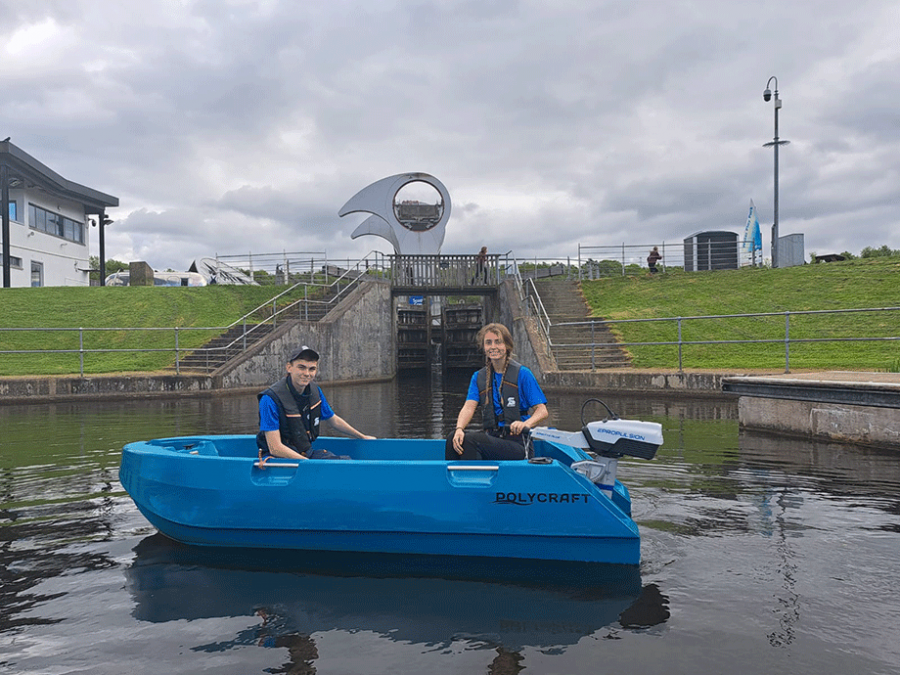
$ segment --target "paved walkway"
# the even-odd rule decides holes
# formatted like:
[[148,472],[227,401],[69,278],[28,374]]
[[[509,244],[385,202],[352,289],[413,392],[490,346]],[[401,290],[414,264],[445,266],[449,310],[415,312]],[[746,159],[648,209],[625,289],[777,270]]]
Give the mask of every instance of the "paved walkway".
[[777,375],[726,377],[721,381],[724,393],[739,395],[739,420],[741,427],[809,437],[852,444],[900,448],[900,373],[827,371],[815,373],[790,373]]
[[793,380],[831,382],[862,383],[877,385],[895,385],[900,386],[900,373],[874,372],[832,371],[824,372],[789,373],[777,375],[763,375],[751,377],[762,377],[780,380]]

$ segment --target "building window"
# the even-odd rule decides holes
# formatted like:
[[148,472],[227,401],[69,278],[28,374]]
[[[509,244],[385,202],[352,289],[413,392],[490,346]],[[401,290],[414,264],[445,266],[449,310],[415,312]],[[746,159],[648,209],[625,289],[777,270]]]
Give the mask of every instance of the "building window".
[[29,204],[29,226],[33,229],[66,239],[84,245],[84,223],[70,219],[32,204]]
[[17,201],[9,201],[9,220],[18,222],[17,209]]
[[[15,256],[10,256],[10,268],[22,269],[22,258]],[[3,265],[3,260],[0,256],[0,269]]]
[[33,261],[31,263],[31,287],[41,287],[44,285],[43,264],[39,262]]

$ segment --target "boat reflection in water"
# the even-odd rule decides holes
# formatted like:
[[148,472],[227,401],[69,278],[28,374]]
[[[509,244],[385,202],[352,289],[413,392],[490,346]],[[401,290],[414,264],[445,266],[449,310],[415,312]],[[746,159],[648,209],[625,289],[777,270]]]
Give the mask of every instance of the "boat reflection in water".
[[125,571],[128,589],[136,603],[132,614],[137,620],[157,623],[205,618],[248,617],[248,625],[231,640],[194,646],[194,651],[217,652],[252,645],[287,648],[295,664],[309,663],[317,657],[314,633],[335,630],[373,632],[388,639],[442,648],[458,640],[498,651],[495,663],[514,673],[522,647],[562,649],[605,627],[649,627],[668,619],[667,599],[653,583],[642,589],[638,566],[417,556],[338,554],[196,547],[180,544],[156,533],[142,540],[135,548],[136,559]]

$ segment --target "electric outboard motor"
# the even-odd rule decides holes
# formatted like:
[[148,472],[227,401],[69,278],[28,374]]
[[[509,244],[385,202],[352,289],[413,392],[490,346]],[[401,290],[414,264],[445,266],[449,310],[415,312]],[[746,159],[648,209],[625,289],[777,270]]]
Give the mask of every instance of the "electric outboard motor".
[[616,480],[618,459],[625,455],[646,459],[653,459],[658,449],[663,444],[662,425],[652,422],[619,419],[603,402],[596,399],[590,399],[583,404],[592,401],[601,403],[611,415],[609,419],[584,423],[584,406],[582,406],[582,430],[574,432],[563,431],[546,427],[537,427],[531,430],[531,439],[543,440],[588,451],[592,459],[572,463],[570,468],[592,482],[608,497],[612,498]]
[[578,432],[569,432],[541,427],[532,430],[532,438],[543,439],[590,451],[599,456],[609,458],[618,458],[626,455],[646,459],[653,459],[658,449],[663,443],[662,427],[660,423],[621,419],[602,402],[597,399],[589,399],[584,405],[592,401],[602,403],[611,416],[607,419],[585,423],[582,409],[582,430]]
[[649,460],[653,459],[658,449],[663,444],[662,428],[661,424],[651,422],[617,419],[609,419],[589,423],[583,427],[582,432],[590,449],[599,455],[618,457],[626,455]]
[[[649,460],[653,459],[658,449],[663,444],[662,426],[657,423],[634,420],[622,420],[601,400],[592,398],[585,401],[581,411],[583,428],[582,432],[591,451],[599,455],[609,457],[620,457],[626,455]],[[584,423],[584,408],[591,402],[600,403],[610,415],[606,420]]]

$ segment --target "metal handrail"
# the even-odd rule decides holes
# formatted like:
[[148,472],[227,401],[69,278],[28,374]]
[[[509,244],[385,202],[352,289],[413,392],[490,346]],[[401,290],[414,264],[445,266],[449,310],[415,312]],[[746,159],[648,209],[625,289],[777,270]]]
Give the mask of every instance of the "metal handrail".
[[541,301],[534,283],[534,277],[523,279],[520,270],[520,263],[513,258],[513,276],[518,295],[527,315],[535,319],[535,324],[539,332],[548,357],[552,357],[552,351],[550,347],[549,331],[550,319]]
[[[245,351],[247,347],[246,340],[253,332],[259,330],[271,320],[273,327],[277,325],[277,316],[284,315],[302,304],[307,310],[302,320],[308,320],[308,310],[309,304],[319,303],[325,306],[338,303],[342,298],[344,294],[359,284],[370,270],[368,262],[371,255],[377,263],[379,257],[384,255],[377,251],[372,251],[359,261],[351,268],[344,270],[330,284],[317,284],[305,281],[295,284],[244,315],[224,328],[223,333],[242,323],[245,330],[228,344],[217,347],[202,347],[190,350],[194,352],[204,350],[208,352],[226,351],[241,343],[241,351]],[[337,288],[337,292],[329,299],[320,301],[310,300],[306,297],[292,302],[281,309],[277,310],[277,299],[296,289],[301,286],[307,289],[311,286],[326,288]],[[273,312],[263,321],[253,325],[248,329],[246,324],[247,319],[264,309],[268,309],[271,303]],[[180,374],[180,363],[176,352],[176,372]],[[375,265],[370,269],[379,269],[383,268],[383,262]],[[326,261],[325,272],[327,278],[329,268]],[[360,271],[364,264],[366,265],[366,271]],[[358,272],[351,277],[353,271]]]
[[537,327],[542,337],[547,349],[547,355],[552,357],[552,344],[550,334],[550,330],[552,322],[541,300],[533,279],[527,279],[527,286],[530,290],[529,295],[529,301],[533,315],[536,320]]
[[579,243],[577,251],[578,280],[590,280],[606,277],[648,272],[646,259],[653,246],[657,247],[662,257],[657,264],[659,272],[665,272],[667,268],[682,268],[688,271],[697,271],[765,266],[765,259],[753,240],[736,239],[725,241],[709,241],[659,242],[651,244],[587,245]]
[[[266,308],[280,298],[302,286],[308,287],[313,286],[320,286],[324,288],[331,288],[338,284],[348,276],[351,270],[349,267],[333,281],[327,284],[316,284],[309,281],[300,281],[281,292],[247,313],[230,324],[227,328],[231,328],[246,321],[256,313]],[[377,261],[379,257],[385,255],[377,251],[371,251],[363,258],[356,262],[353,269],[359,270],[363,264],[367,262],[371,256]],[[365,273],[361,273],[352,279],[351,284],[357,283]],[[288,307],[308,300],[305,299],[292,302]],[[326,278],[327,278],[328,265],[326,260],[325,268]],[[340,297],[341,291],[334,297]]]
[[[900,342],[900,336],[865,336],[799,338],[790,336],[790,320],[792,316],[817,315],[829,315],[872,312],[900,312],[900,307],[862,308],[776,312],[635,319],[601,319],[553,324],[544,311],[543,318],[539,316],[543,309],[538,296],[531,298],[540,330],[545,333],[546,342],[551,349],[591,348],[591,365],[593,370],[595,350],[610,348],[658,346],[678,346],[678,370],[683,372],[683,358],[682,349],[686,346],[718,344],[766,344],[785,343],[785,373],[790,372],[790,348],[792,344],[816,343],[887,342]],[[176,352],[176,364],[182,351],[197,351],[197,348],[179,348],[178,336],[181,331],[221,331],[223,327],[203,327],[165,328],[153,327],[131,328],[81,328],[0,328],[0,332],[79,332],[79,347],[71,349],[46,349],[0,350],[0,354],[79,354],[80,360],[79,373],[84,376],[84,354],[138,352],[145,353]],[[592,326],[629,323],[648,323],[653,322],[676,322],[678,331],[678,340],[609,343],[605,342],[557,343],[552,342],[550,329],[568,326]],[[682,326],[685,321],[738,318],[781,317],[785,319],[784,338],[701,340],[686,340],[682,338]],[[171,331],[175,332],[175,346],[166,348],[84,348],[84,334],[90,332]]]
[[[678,340],[645,342],[617,342],[553,343],[547,334],[552,349],[579,348],[591,347],[591,368],[594,369],[594,357],[596,348],[650,346],[678,346],[678,370],[683,373],[683,347],[692,345],[715,344],[766,344],[783,343],[785,347],[785,373],[790,373],[790,345],[804,343],[851,342],[900,341],[900,336],[864,337],[794,338],[790,338],[790,316],[823,315],[871,312],[893,312],[900,311],[900,307],[884,307],[880,308],[856,308],[829,310],[811,310],[715,315],[702,315],[683,317],[666,317],[643,319],[608,319],[557,323],[553,327],[589,326],[593,329],[597,325],[632,323],[677,322]],[[773,317],[785,317],[784,338],[776,338],[712,340],[682,340],[682,322],[690,320]]]
[[[536,261],[533,270],[522,271],[522,262],[515,259],[508,254],[489,256],[493,263],[491,273],[498,284],[504,276],[513,276],[520,297],[525,300],[525,312],[533,316],[549,353],[554,349],[592,347],[590,367],[594,368],[594,354],[598,348],[640,346],[678,346],[678,369],[683,369],[682,347],[690,345],[717,344],[760,344],[785,342],[785,372],[790,372],[790,343],[900,341],[896,336],[874,337],[795,338],[790,335],[790,316],[900,311],[900,307],[861,308],[783,312],[633,319],[599,319],[553,324],[535,285],[534,277],[557,272],[573,273],[582,269],[582,262],[579,257],[577,268],[567,262],[557,264],[555,259],[539,268]],[[329,283],[315,284],[312,269],[310,279],[287,288],[227,326],[221,327],[73,328],[0,328],[0,333],[7,331],[57,332],[62,331],[79,332],[79,347],[75,349],[54,349],[0,350],[0,354],[55,354],[80,353],[80,373],[84,376],[84,354],[114,352],[175,352],[175,370],[180,373],[181,353],[205,350],[210,353],[232,349],[239,345],[242,352],[248,348],[247,338],[267,324],[277,325],[278,321],[300,308],[300,319],[309,318],[309,307],[318,304],[325,306],[338,302],[359,283],[375,270],[394,283],[396,257],[373,251],[344,270],[325,263],[323,270],[326,280],[335,277]],[[661,321],[677,323],[678,339],[667,341],[622,343],[590,342],[560,344],[552,341],[553,329],[568,326],[589,325],[593,328],[602,325]],[[684,322],[705,319],[727,319],[784,316],[784,338],[773,339],[723,340],[682,340],[682,326]],[[138,331],[175,331],[175,347],[134,349],[120,348],[84,349],[85,332],[121,332]],[[198,330],[221,333],[238,325],[242,326],[241,334],[228,344],[220,347],[180,347],[179,331]],[[334,296],[326,300],[312,300],[307,295],[278,309],[278,300],[300,287],[336,288]],[[476,256],[418,256],[422,263],[440,267],[440,260],[459,261],[459,265],[470,263]],[[265,309],[269,315],[261,323],[247,324],[253,315]],[[592,248],[578,246],[580,251]]]
[[[309,318],[308,305],[317,303],[327,306],[339,302],[347,292],[354,288],[373,270],[384,270],[383,253],[372,251],[346,270],[341,270],[329,284],[316,284],[305,281],[299,282],[286,289],[226,326],[184,327],[154,327],[42,328],[0,328],[0,332],[79,332],[79,347],[75,349],[48,349],[0,350],[0,354],[79,354],[79,374],[84,377],[84,355],[95,353],[139,352],[150,353],[175,351],[175,373],[181,374],[181,354],[187,352],[206,352],[208,364],[200,370],[209,370],[209,355],[239,348],[241,353],[248,348],[248,338],[268,324],[277,325],[278,317],[283,317],[300,305],[306,309],[304,320]],[[84,332],[131,332],[135,331],[174,331],[175,346],[168,348],[84,348]],[[242,333],[226,344],[216,347],[180,347],[179,340],[179,331],[204,331],[222,334],[237,326],[242,326]],[[301,287],[318,286],[325,288],[338,288],[334,295],[326,300],[310,300],[307,296],[292,302],[280,309],[276,308],[278,299]],[[270,307],[272,311],[263,321],[248,325],[248,320],[255,314]],[[325,272],[327,278],[331,269],[326,263]]]

